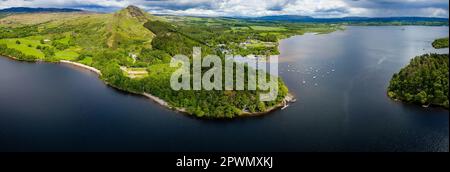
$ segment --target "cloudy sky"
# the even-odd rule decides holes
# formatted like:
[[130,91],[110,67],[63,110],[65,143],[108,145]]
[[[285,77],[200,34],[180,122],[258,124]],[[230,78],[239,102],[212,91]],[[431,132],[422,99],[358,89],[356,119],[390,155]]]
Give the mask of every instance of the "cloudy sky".
[[4,8],[21,6],[24,7],[43,7],[76,8],[95,11],[108,12],[113,11],[131,5],[136,5],[152,13],[165,14],[187,15],[208,16],[254,16],[277,15],[301,15],[317,17],[333,17],[356,16],[378,17],[397,16],[414,16],[437,17],[449,18],[449,4],[448,0],[0,0],[0,9]]

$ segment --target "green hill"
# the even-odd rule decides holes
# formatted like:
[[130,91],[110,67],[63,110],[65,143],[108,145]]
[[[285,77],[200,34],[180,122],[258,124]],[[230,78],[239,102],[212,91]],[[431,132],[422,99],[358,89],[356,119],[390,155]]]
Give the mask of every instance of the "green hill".
[[120,48],[118,47],[127,48],[137,48],[132,44],[141,44],[143,47],[150,48],[152,39],[154,36],[154,34],[143,26],[143,24],[151,20],[157,20],[157,18],[143,11],[137,7],[133,6],[129,6],[113,14],[110,22],[108,22],[108,35],[107,43],[108,47],[113,48]]
[[2,26],[13,27],[8,32],[18,32],[25,27],[36,26],[35,34],[29,31],[20,35],[13,35],[9,37],[22,37],[30,35],[36,35],[45,36],[49,39],[55,36],[58,37],[69,34],[71,42],[81,47],[89,49],[107,47],[115,49],[119,48],[132,49],[139,49],[142,47],[151,47],[151,42],[154,34],[143,26],[147,21],[154,20],[158,20],[158,18],[149,14],[134,6],[130,6],[112,14],[87,13],[50,13],[28,14],[22,14],[9,16],[0,20]]

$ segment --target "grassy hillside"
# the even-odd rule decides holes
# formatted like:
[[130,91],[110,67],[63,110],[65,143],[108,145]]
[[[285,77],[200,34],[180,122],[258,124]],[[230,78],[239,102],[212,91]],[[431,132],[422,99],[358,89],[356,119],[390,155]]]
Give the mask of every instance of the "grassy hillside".
[[36,25],[45,23],[50,22],[61,22],[74,20],[83,17],[94,15],[93,13],[86,13],[75,12],[71,13],[37,13],[39,14],[32,13],[10,14],[6,16],[6,13],[4,18],[0,18],[0,26],[3,27],[21,27],[31,25]]
[[[107,48],[118,49],[134,52],[139,52],[141,48],[150,48],[154,34],[142,25],[149,20],[156,20],[157,18],[146,13],[135,7],[128,7],[116,13],[112,14],[84,13],[52,13],[24,14],[12,15],[0,20],[1,25],[0,38],[11,38],[2,40],[2,44],[7,44],[8,47],[20,50],[26,49],[25,53],[32,52],[40,58],[43,58],[42,52],[38,53],[40,50],[36,46],[30,47],[18,46],[13,43],[19,38],[26,43],[30,42],[41,42],[53,49],[58,57],[67,56],[73,58],[77,56],[76,54],[84,50],[89,51]],[[58,44],[66,47],[57,49]],[[45,44],[42,40],[46,40]]]
[[[156,18],[134,6],[130,6],[121,10],[113,15],[111,20],[107,25],[108,30],[107,37],[108,35],[107,43],[108,47],[113,48],[124,48],[139,49],[139,47],[151,48],[151,41],[154,36],[154,34],[143,26],[143,24],[150,20],[156,20]],[[135,44],[141,44],[141,46],[131,46]]]

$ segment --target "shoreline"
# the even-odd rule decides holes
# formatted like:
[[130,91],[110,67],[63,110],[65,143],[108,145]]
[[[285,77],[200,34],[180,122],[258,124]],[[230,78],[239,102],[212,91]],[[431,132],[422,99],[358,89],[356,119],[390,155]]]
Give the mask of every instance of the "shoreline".
[[[175,107],[170,106],[169,103],[162,99],[149,93],[143,92],[145,93],[135,93],[118,88],[102,80],[105,84],[113,88],[121,90],[130,93],[138,95],[143,96],[168,109],[176,111],[182,113],[189,114],[190,116],[194,116],[192,114],[188,112],[185,108]],[[284,107],[284,103],[280,101],[280,103],[267,109],[266,111],[260,112],[247,112],[243,111],[236,116],[236,118],[243,117],[253,117],[265,115],[270,113],[276,110],[278,110]],[[66,64],[76,67],[90,71],[98,75],[98,76],[102,76],[102,75],[101,71],[93,67],[76,62],[65,60],[61,60],[57,62],[49,62],[47,63]],[[295,97],[291,94],[289,93],[285,96],[283,101],[285,101],[288,103],[292,103],[293,98]],[[1,55],[12,60],[19,61],[17,58],[5,55]],[[33,61],[35,63],[40,61]]]
[[429,103],[431,104],[425,105],[420,103],[408,102],[407,101],[395,98],[393,98],[386,94],[387,98],[392,101],[392,102],[397,103],[401,105],[409,105],[417,107],[423,109],[434,108],[441,109],[449,111],[450,109],[446,108],[446,107],[441,105],[435,104]]
[[[175,107],[170,106],[169,103],[162,99],[149,93],[143,92],[145,93],[135,93],[118,88],[102,80],[105,84],[113,88],[121,90],[130,93],[138,95],[143,96],[166,108],[179,112],[188,114],[192,116],[192,114],[188,112],[185,108]],[[288,93],[285,97],[283,101],[276,105],[269,108],[265,111],[261,112],[246,112],[244,111],[240,112],[236,118],[243,117],[253,117],[265,115],[281,108],[284,107],[284,103],[282,102],[286,101],[286,103],[291,103],[294,98],[293,94]],[[102,75],[101,71],[93,67],[83,64],[80,63],[67,60],[59,60],[61,61],[53,62],[49,62],[47,63],[66,64],[80,68],[85,69],[94,73],[98,75],[98,76],[102,76]],[[22,61],[14,57],[6,55],[0,55],[3,57],[9,58],[9,59],[17,61]],[[35,63],[41,61],[31,61]]]
[[71,66],[79,67],[85,69],[86,69],[95,73],[101,76],[102,75],[101,71],[93,67],[79,63],[66,60],[60,60],[59,63],[73,65]]
[[[239,117],[253,117],[265,115],[275,111],[280,110],[284,107],[284,103],[282,102],[279,103],[269,108],[266,111],[262,112],[252,112],[254,113],[248,112],[241,112],[239,115]],[[284,97],[283,101],[286,101],[286,104],[289,104],[294,103],[295,96],[290,93],[289,93]]]
[[[143,92],[145,93],[135,93],[127,91],[124,92],[135,94],[138,95],[143,96],[154,101],[156,103],[164,107],[171,109],[173,109],[167,102],[160,98],[149,93]],[[79,63],[66,60],[60,60],[60,63],[65,64],[71,65],[77,67],[88,70],[97,74],[100,76],[102,75],[101,71],[93,67]],[[104,82],[105,84],[114,88],[117,89],[124,91],[124,90],[111,85],[110,83]],[[186,112],[185,110],[180,108],[176,108],[177,111],[182,112]]]
[[[190,114],[191,115],[185,108],[175,107],[170,106],[169,103],[162,99],[149,93],[146,92],[142,93],[132,93],[138,95],[143,96],[164,107],[178,112]],[[253,112],[255,113],[247,112],[242,112],[237,116],[240,117],[244,117],[249,116],[247,117],[259,116],[267,114],[279,109],[280,109],[284,106],[283,102],[280,103],[267,109],[266,111],[262,112]],[[82,68],[93,72],[99,75],[100,76],[102,75],[101,71],[93,67],[85,65],[80,63],[64,60],[60,60],[60,63],[72,65],[76,67]],[[294,98],[293,94],[288,93],[283,100],[287,102],[287,103],[291,103]],[[122,90],[122,89],[115,87],[106,82],[105,83],[105,84],[112,87],[117,89]],[[125,92],[131,93],[133,92],[126,91]]]
[[[162,106],[171,110],[175,110],[175,111],[192,115],[192,114],[188,112],[185,108],[173,107],[169,105],[169,103],[160,98],[149,93],[143,92],[145,93],[135,93],[118,88],[102,80],[105,84],[113,88],[121,90],[130,93],[146,97],[147,98]],[[265,115],[274,111],[280,109],[284,106],[282,101],[280,103],[274,106],[267,109],[266,111],[262,112],[242,112],[235,118],[244,117],[253,117]],[[79,63],[71,61],[65,60],[61,60],[58,62],[47,62],[50,63],[55,63],[73,65],[71,66],[77,67],[91,71],[100,76],[102,75],[101,71],[93,67]],[[284,101],[291,104],[294,97],[291,93],[289,93],[285,96]],[[17,58],[5,55],[0,55],[9,59],[19,61]],[[33,61],[35,63],[39,61]]]

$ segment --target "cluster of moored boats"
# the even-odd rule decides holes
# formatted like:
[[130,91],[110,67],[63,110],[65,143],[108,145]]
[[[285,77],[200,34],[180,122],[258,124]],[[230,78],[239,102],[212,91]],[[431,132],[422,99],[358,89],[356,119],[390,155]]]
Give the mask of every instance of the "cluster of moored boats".
[[[306,85],[312,80],[313,82],[312,82],[315,87],[319,86],[318,82],[314,82],[315,81],[316,81],[320,78],[324,78],[332,73],[336,72],[336,70],[335,69],[331,67],[327,70],[324,71],[323,69],[313,67],[309,67],[302,70],[297,67],[293,65],[288,64],[286,68],[281,69],[281,73],[285,72],[294,73],[298,73],[304,76],[309,76],[304,79],[300,81],[301,85]],[[281,109],[283,110],[290,106],[288,105],[291,103],[296,102],[296,99],[286,100],[286,98],[283,102],[283,106]],[[312,78],[308,80],[309,77],[311,77]]]
[[[325,71],[327,72],[321,72],[321,69],[312,67],[307,68],[303,70],[298,69],[294,66],[289,64],[288,63],[287,68],[285,71],[289,72],[293,72],[298,73],[305,75],[310,75],[313,80],[316,80],[320,78],[324,78],[337,70],[334,69],[332,69]],[[305,85],[309,82],[305,79],[300,81],[301,85]],[[316,82],[312,82],[314,86],[318,86],[320,85]],[[283,70],[282,71],[283,73]]]

